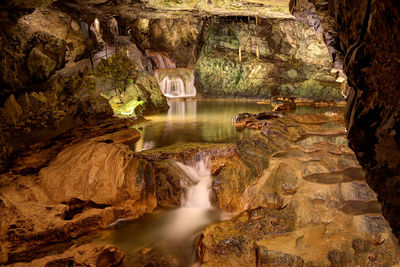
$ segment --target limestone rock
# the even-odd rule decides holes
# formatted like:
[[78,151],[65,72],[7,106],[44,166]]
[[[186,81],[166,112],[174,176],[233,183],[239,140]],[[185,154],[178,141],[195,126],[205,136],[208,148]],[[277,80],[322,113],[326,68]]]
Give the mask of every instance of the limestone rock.
[[[135,180],[141,170],[146,175],[151,175],[149,167],[145,162],[138,160],[134,160],[132,154],[126,146],[119,144],[119,140],[112,136],[104,136],[100,138],[95,138],[71,147],[58,154],[55,160],[50,163],[49,167],[43,168],[40,173],[43,188],[48,192],[50,199],[56,202],[61,202],[76,198],[86,201],[90,200],[96,203],[112,205],[124,199],[139,200],[145,191],[146,194],[151,194],[151,187],[154,186],[154,181],[141,181]],[[130,129],[126,134],[131,136],[132,141],[137,141],[140,137],[139,133],[134,129]],[[118,132],[119,135],[124,133]]]
[[148,251],[146,248],[141,251],[129,256],[126,260],[127,265],[131,266],[144,267],[148,266],[171,267],[175,267],[182,266],[182,264],[178,259],[171,255],[163,249],[155,248],[148,248]]
[[56,67],[56,62],[52,60],[47,56],[41,52],[38,48],[37,49],[36,47],[32,49],[30,53],[27,61],[27,65],[30,75],[34,80],[39,81],[44,81],[48,79],[54,72]]
[[61,151],[53,161],[37,175],[23,176],[15,176],[13,183],[8,183],[7,175],[3,175],[1,180],[4,184],[0,188],[0,209],[3,216],[0,221],[0,238],[2,245],[2,259],[6,262],[26,261],[32,259],[39,249],[46,252],[54,246],[48,246],[56,242],[65,242],[69,239],[77,237],[96,229],[101,229],[118,219],[129,217],[134,218],[153,211],[157,204],[154,171],[150,163],[142,159],[135,159],[132,153],[125,144],[135,142],[140,136],[135,129],[129,129],[105,135],[96,137],[73,145]]
[[399,67],[399,61],[394,59],[399,57],[400,49],[398,40],[400,33],[399,5],[393,1],[361,1],[351,2],[340,0],[324,0],[317,3],[306,1],[290,1],[292,13],[299,17],[304,17],[313,12],[322,23],[328,45],[344,52],[344,71],[348,79],[348,83],[352,88],[349,94],[346,115],[346,121],[350,146],[355,152],[361,164],[367,171],[367,180],[369,184],[377,193],[379,198],[383,205],[383,213],[389,221],[396,235],[400,236],[400,224],[398,218],[400,211],[398,188],[400,168],[399,153],[400,149],[398,135],[399,116],[398,103],[400,95],[398,90],[399,78],[397,71]]
[[2,112],[7,112],[10,117],[11,117],[13,123],[16,124],[19,120],[19,116],[21,116],[23,112],[23,111],[20,105],[16,100],[14,96],[15,95],[11,95],[6,101],[4,105],[4,111]]
[[[358,164],[355,156],[347,146],[328,142],[293,145],[295,141],[310,135],[337,135],[336,131],[341,128],[342,118],[325,114],[306,114],[260,120],[260,128],[264,135],[255,135],[239,142],[236,155],[227,161],[213,181],[213,186],[219,206],[224,210],[234,211],[247,210],[234,217],[209,226],[204,230],[197,242],[197,250],[201,263],[205,266],[227,265],[232,266],[320,266],[331,265],[335,266],[379,264],[391,265],[400,261],[400,251],[387,223],[379,213],[380,209],[375,195],[365,182],[365,175]],[[328,121],[338,121],[337,125],[330,129],[322,127]],[[261,163],[263,157],[269,164]],[[252,117],[245,113],[244,119]]]
[[51,256],[44,257],[40,259],[32,261],[28,263],[19,263],[8,265],[14,267],[43,266],[67,266],[71,265],[86,266],[98,266],[100,267],[117,266],[123,261],[124,255],[121,249],[115,246],[111,245],[103,245],[88,244],[80,246],[73,247],[63,253]]
[[[240,21],[228,21],[222,19],[209,22],[205,25],[203,32],[203,40],[204,44],[195,67],[196,87],[202,95],[248,97],[268,97],[276,95],[284,95],[305,97],[313,99],[341,99],[340,84],[335,82],[336,77],[329,72],[330,68],[328,57],[328,52],[323,42],[315,34],[314,30],[308,29],[300,23],[292,20],[259,19],[257,23]],[[238,50],[243,50],[242,60],[238,60]]]
[[146,50],[163,51],[167,52],[177,63],[177,67],[181,67],[194,66],[197,57],[200,44],[199,42],[203,21],[195,17],[182,17],[178,19],[164,18],[156,20],[151,20],[145,24],[143,19],[139,19],[134,23],[135,30],[133,31],[134,39],[142,51]]
[[214,224],[207,227],[202,233],[197,242],[197,252],[203,266],[256,266],[256,251],[253,245],[255,241],[268,237],[283,235],[293,230],[295,219],[292,212],[288,210],[277,211],[272,209],[261,209],[251,210],[243,213],[230,220]]
[[91,87],[107,99],[112,101],[112,107],[115,114],[122,116],[126,115],[131,116],[146,114],[167,109],[166,99],[162,93],[156,79],[151,75],[144,71],[138,72],[129,54],[119,51],[109,58],[101,62],[94,71],[88,71],[86,78],[91,78],[89,75],[93,73],[95,77],[92,77],[92,81],[94,81],[96,85],[91,84]]

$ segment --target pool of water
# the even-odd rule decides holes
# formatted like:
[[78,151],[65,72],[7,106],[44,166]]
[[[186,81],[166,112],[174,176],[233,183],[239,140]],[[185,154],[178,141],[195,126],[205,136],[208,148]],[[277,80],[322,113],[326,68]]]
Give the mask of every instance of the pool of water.
[[[143,261],[149,263],[149,257],[158,260],[166,259],[163,266],[169,266],[168,261],[174,262],[173,266],[191,266],[196,262],[195,247],[195,239],[206,226],[210,224],[232,216],[232,214],[221,213],[218,209],[212,207],[210,199],[211,183],[212,179],[207,158],[202,158],[192,166],[176,163],[189,176],[193,183],[190,187],[185,188],[185,193],[182,197],[182,206],[174,210],[159,210],[135,220],[118,222],[110,226],[105,230],[97,232],[83,238],[79,242],[92,242],[104,244],[113,244],[118,246],[126,253],[125,266],[148,266],[142,265]],[[141,139],[136,143],[134,148],[136,151],[192,142],[221,143],[233,143],[239,140],[244,136],[258,132],[248,129],[237,131],[231,122],[232,117],[237,114],[246,112],[253,113],[268,112],[272,110],[271,105],[258,104],[254,101],[233,101],[188,100],[184,101],[169,101],[170,108],[167,112],[147,117],[148,121],[135,126],[141,133]],[[298,107],[293,113],[320,113],[340,111],[340,108],[328,108]],[[299,142],[307,144],[322,141],[330,141],[323,137],[310,137]],[[342,126],[335,123],[327,123],[323,126],[329,128]],[[333,136],[331,142],[340,143],[345,141]],[[153,262],[153,266],[158,266],[159,262]]]
[[[116,245],[122,249],[126,256],[124,266],[138,266],[138,257],[145,253],[151,252],[151,250],[160,252],[167,258],[172,258],[177,264],[173,266],[189,267],[196,262],[195,245],[195,240],[206,226],[210,224],[221,220],[221,214],[217,209],[201,210],[190,208],[180,208],[175,210],[158,210],[148,215],[143,216],[135,220],[130,220],[120,221],[110,226],[104,230],[95,232],[83,238],[77,240],[77,244],[89,242],[100,244],[112,244]],[[182,231],[181,227],[186,228]],[[195,224],[191,224],[195,220]]]
[[302,140],[296,142],[296,144],[301,145],[312,145],[316,143],[323,142],[325,142],[337,144],[348,144],[347,138],[344,136],[310,136]]
[[[231,122],[233,116],[240,113],[256,113],[273,111],[271,105],[262,104],[258,104],[254,101],[216,100],[193,100],[171,101],[168,102],[170,109],[166,112],[146,117],[149,121],[137,125],[142,136],[140,140],[135,145],[135,150],[138,151],[153,148],[165,147],[176,144],[182,144],[192,142],[219,143],[234,143],[242,138],[255,132],[249,129],[245,129],[241,131],[237,131]],[[332,107],[324,108],[317,108],[306,106],[299,106],[292,112],[296,114],[313,113],[322,113],[343,110],[343,108]]]

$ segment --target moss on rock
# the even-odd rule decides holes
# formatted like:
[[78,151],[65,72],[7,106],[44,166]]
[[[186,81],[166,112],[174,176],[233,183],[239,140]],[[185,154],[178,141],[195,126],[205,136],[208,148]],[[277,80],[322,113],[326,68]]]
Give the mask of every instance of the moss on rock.
[[[328,100],[343,100],[340,90],[340,83],[335,82],[335,75],[330,73],[329,54],[323,42],[316,37],[315,33],[305,27],[300,23],[292,20],[260,19],[259,24],[246,24],[242,21],[230,21],[222,20],[211,20],[205,27],[203,34],[203,47],[195,67],[196,87],[198,91],[206,96],[217,96],[266,98],[277,95],[286,96],[296,96],[306,98]],[[241,55],[239,60],[239,50]]]
[[111,58],[104,60],[92,71],[88,71],[88,74],[92,74],[97,78],[97,82],[96,86],[104,97],[108,100],[116,115],[127,116],[147,114],[156,111],[165,110],[168,106],[165,99],[155,78],[145,71],[138,71],[131,59],[127,57],[125,53],[120,52],[116,52]]

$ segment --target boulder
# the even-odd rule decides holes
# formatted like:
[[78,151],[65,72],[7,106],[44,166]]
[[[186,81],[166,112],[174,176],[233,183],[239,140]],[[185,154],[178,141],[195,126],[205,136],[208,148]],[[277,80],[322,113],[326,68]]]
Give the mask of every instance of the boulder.
[[37,47],[33,48],[29,54],[27,61],[27,67],[29,71],[30,76],[35,80],[39,82],[47,80],[54,72],[56,68],[56,62],[48,57],[48,56],[42,53]]
[[129,129],[118,133],[91,139],[68,148],[59,153],[49,166],[40,170],[40,175],[43,188],[48,192],[50,199],[58,203],[76,198],[86,201],[90,200],[96,203],[111,205],[119,202],[124,199],[139,200],[143,195],[154,194],[154,180],[139,180],[138,176],[151,175],[150,171],[151,167],[143,161],[134,159],[128,147],[121,143],[129,141],[134,142],[140,138],[140,134],[134,129]]

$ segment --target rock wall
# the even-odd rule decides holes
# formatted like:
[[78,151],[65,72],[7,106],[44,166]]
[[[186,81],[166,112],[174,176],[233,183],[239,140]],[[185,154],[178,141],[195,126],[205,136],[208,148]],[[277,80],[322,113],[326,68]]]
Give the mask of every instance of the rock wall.
[[[309,114],[286,116],[279,118],[271,118],[262,113],[253,115],[246,113],[236,117],[235,125],[261,129],[261,133],[243,139],[237,144],[236,151],[244,164],[238,166],[238,157],[232,157],[226,160],[213,180],[213,187],[220,209],[231,211],[244,211],[232,217],[207,226],[202,232],[196,243],[198,258],[202,266],[354,266],[392,266],[400,261],[400,253],[397,241],[383,217],[379,214],[380,206],[372,189],[366,184],[363,170],[359,165],[355,156],[346,144],[338,144],[334,142],[320,142],[310,136],[339,136],[345,134],[343,124],[343,114],[328,116],[324,114]],[[330,129],[324,127],[327,121],[336,122]]]
[[313,1],[313,5],[307,5],[306,1],[297,1],[291,0],[292,13],[298,11],[305,17],[310,6],[314,8],[321,21],[329,22],[322,25],[323,30],[327,32],[337,32],[336,39],[344,53],[344,71],[348,78],[348,83],[352,88],[349,95],[346,116],[349,144],[355,152],[360,163],[367,171],[367,181],[376,192],[383,206],[383,213],[390,223],[395,234],[400,238],[400,188],[400,137],[399,132],[400,128],[399,109],[400,92],[399,88],[400,80],[398,73],[400,66],[400,5],[395,1],[387,0],[383,1],[365,0],[350,1],[338,0]]
[[[67,14],[50,7],[41,7],[13,22],[8,28],[2,27],[0,31],[0,67],[2,71],[0,75],[0,171],[4,170],[9,157],[12,153],[38,141],[48,140],[82,123],[91,123],[111,117],[115,114],[122,115],[139,115],[169,108],[155,78],[147,72],[144,66],[145,58],[129,38],[120,38],[114,43],[116,47],[109,47],[107,59],[106,51],[93,51],[93,43],[89,37],[85,37],[77,21]],[[88,55],[93,54],[92,66]]]
[[[202,36],[204,44],[195,67],[196,87],[201,94],[208,96],[267,97],[277,95],[287,95],[317,99],[325,99],[342,100],[340,89],[340,83],[335,82],[336,76],[330,73],[331,67],[328,51],[322,41],[316,36],[315,31],[293,19],[259,19],[248,22],[247,18],[236,19],[231,17],[209,20],[206,24]],[[239,50],[241,55],[239,59]]]
[[146,114],[157,111],[168,109],[165,97],[163,96],[156,79],[145,71],[137,71],[133,61],[123,52],[118,52],[107,60],[102,60],[95,69],[73,74],[67,78],[59,75],[54,76],[38,91],[20,94],[16,97],[12,94],[5,102],[4,107],[0,108],[1,117],[0,124],[2,130],[0,144],[3,148],[0,159],[4,165],[12,152],[35,142],[47,140],[56,136],[82,123],[91,123],[111,117],[115,114],[132,116]]
[[188,16],[177,19],[172,18],[154,19],[148,19],[144,18],[136,20],[132,24],[133,31],[131,33],[135,42],[142,51],[148,50],[161,51],[167,52],[169,56],[175,60],[177,64],[177,67],[183,67],[194,66],[198,56],[199,42],[202,30],[203,20],[196,17]]
[[80,31],[78,24],[68,15],[53,9],[43,8],[34,10],[36,11],[19,19],[17,23],[11,24],[8,28],[3,27],[0,32],[0,67],[2,70],[0,78],[0,97],[4,98],[7,94],[15,92],[22,89],[26,91],[50,78],[55,71],[63,67],[66,63],[80,59],[86,52],[86,41]]

